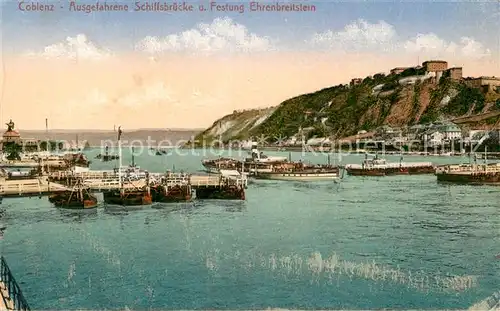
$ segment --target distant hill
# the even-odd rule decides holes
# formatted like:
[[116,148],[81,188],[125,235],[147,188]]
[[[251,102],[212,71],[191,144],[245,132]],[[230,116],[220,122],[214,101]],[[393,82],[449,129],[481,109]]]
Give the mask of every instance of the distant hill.
[[[113,131],[99,130],[50,130],[48,133],[48,138],[45,130],[19,130],[22,138],[32,138],[42,140],[49,139],[53,140],[76,141],[76,137],[78,134],[78,141],[87,141],[90,146],[102,146],[101,142],[109,140],[113,141],[117,141],[117,132]],[[122,136],[123,143],[134,141],[140,141],[144,143],[149,139],[156,142],[150,144],[155,145],[160,141],[167,140],[174,144],[192,139],[192,137],[198,134],[200,130],[192,129],[177,129],[173,130],[157,129],[141,129],[137,130],[124,130]]]

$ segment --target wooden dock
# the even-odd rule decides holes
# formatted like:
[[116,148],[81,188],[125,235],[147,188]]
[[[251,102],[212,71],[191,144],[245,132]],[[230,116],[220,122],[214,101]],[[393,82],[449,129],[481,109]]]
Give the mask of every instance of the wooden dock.
[[41,178],[36,179],[16,180],[0,180],[0,196],[5,198],[6,197],[25,197],[47,195],[68,190],[70,190],[66,186],[56,183],[48,182],[47,178]]
[[0,168],[36,168],[40,166],[46,167],[50,167],[61,168],[68,167],[68,164],[63,160],[44,160],[39,163],[35,161],[1,161],[0,164]]
[[[197,175],[181,173],[149,173],[149,177],[151,181],[159,181],[163,179],[172,184],[181,184],[190,183],[193,188],[199,187],[218,186],[224,184],[232,184],[246,187],[247,183],[246,177],[225,175],[223,174],[201,175]],[[93,188],[98,189],[118,188],[119,178],[118,173],[111,171],[94,171],[74,173],[66,171],[58,171],[49,174],[51,180],[62,183],[67,179],[76,178],[82,179]],[[124,177],[124,183],[127,184],[128,177]],[[135,182],[131,183],[136,185],[141,183]],[[140,179],[144,181],[145,177]]]
[[0,167],[3,168],[35,168],[39,166],[39,164],[35,162],[17,162],[13,161],[11,162],[0,162]]
[[[54,176],[57,181],[49,181],[49,176],[42,176],[36,179],[14,180],[10,180],[0,179],[0,197],[6,198],[11,197],[25,197],[44,196],[60,192],[71,190],[70,184],[65,184],[68,178],[79,178],[83,179],[83,183],[93,191],[98,192],[120,189],[119,174],[112,174],[105,172],[92,172],[78,173],[70,176],[63,172],[55,172],[50,179],[54,180]],[[237,176],[219,175],[191,175],[179,173],[162,174],[154,173],[150,175],[150,182],[162,182],[168,185],[190,185],[192,189],[222,188],[231,186],[235,186],[239,188],[246,188],[247,184],[246,177]],[[132,179],[123,178],[122,182],[125,189],[139,189],[146,186],[146,178]]]

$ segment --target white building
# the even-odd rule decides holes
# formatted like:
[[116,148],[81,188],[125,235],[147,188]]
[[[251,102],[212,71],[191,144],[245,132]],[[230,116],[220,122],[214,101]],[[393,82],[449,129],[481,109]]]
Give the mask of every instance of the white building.
[[439,131],[435,130],[434,131],[430,131],[429,133],[424,134],[424,141],[425,141],[431,146],[441,145],[446,139],[445,134]]

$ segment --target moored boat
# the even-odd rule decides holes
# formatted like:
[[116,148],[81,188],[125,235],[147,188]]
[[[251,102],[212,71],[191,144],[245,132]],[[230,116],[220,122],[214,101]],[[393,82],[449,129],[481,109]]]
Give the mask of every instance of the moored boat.
[[133,206],[148,205],[152,204],[152,197],[149,191],[141,189],[135,189],[133,190],[115,190],[103,193],[104,202],[108,204],[114,205],[129,206]]
[[168,203],[183,202],[187,202],[191,200],[192,196],[191,187],[188,185],[158,185],[151,188],[152,198],[153,202]]
[[49,196],[49,201],[55,205],[56,207],[68,209],[92,209],[98,207],[98,201],[96,197],[90,193],[89,189],[84,186],[81,180],[79,180],[72,190],[59,193],[53,194]]
[[430,162],[403,162],[401,157],[400,163],[390,163],[383,159],[378,158],[377,154],[373,159],[368,159],[367,155],[361,165],[357,164],[349,164],[345,166],[346,171],[349,175],[356,176],[380,176],[403,175],[434,174],[435,172],[435,166]]
[[310,181],[333,180],[340,178],[340,170],[338,166],[326,165],[307,165],[301,162],[298,163],[288,163],[279,166],[273,167],[272,171],[268,172],[258,172],[254,173],[254,177],[258,179],[280,180],[287,181]]
[[98,159],[102,160],[100,161],[106,162],[119,159],[121,157],[118,155],[110,154],[109,152],[109,148],[107,145],[105,148],[105,153],[103,154],[99,154],[94,158]]
[[250,158],[245,158],[245,163],[279,163],[288,162],[288,158],[287,157],[275,156],[270,156],[266,155],[262,152],[258,151],[257,144],[254,143],[250,152]]
[[192,200],[192,191],[188,175],[184,174],[167,173],[164,177],[161,178],[160,182],[155,185],[151,186],[152,200],[155,202],[167,203],[180,202],[186,202]]
[[30,170],[23,170],[19,169],[15,170],[8,170],[1,168],[0,169],[0,176],[4,177],[8,180],[20,180],[31,179],[35,178],[40,175],[39,169],[35,168],[34,168]]
[[[121,137],[122,131],[120,126],[118,129],[118,147],[119,153],[118,157],[119,161],[118,175],[119,181],[119,189],[116,189],[109,191],[103,193],[104,202],[108,204],[114,205],[129,206],[135,206],[148,205],[152,204],[152,197],[150,191],[150,186],[149,175],[147,171],[145,173],[145,183],[143,187],[137,187],[129,188],[125,189],[123,182],[122,162]],[[134,161],[133,152],[132,155],[132,164],[130,167],[134,169],[136,168]]]
[[489,164],[473,164],[451,165],[442,166],[436,169],[437,182],[444,182],[462,184],[467,184],[488,185],[486,184],[500,185],[500,163],[493,163]]
[[242,161],[233,158],[223,157],[217,159],[201,160],[206,172],[218,174],[221,170],[236,170],[240,172],[252,173],[253,172],[271,172],[274,165],[285,163],[289,161],[286,157],[274,156],[268,156],[258,150],[257,145],[253,144],[250,153],[249,151],[250,157],[246,158]]
[[64,155],[63,154],[63,159],[67,162],[69,166],[72,166],[89,167],[90,163],[91,163],[88,159],[85,154],[81,153],[68,153]]
[[235,170],[239,169],[240,171],[243,166],[243,162],[233,158],[219,157],[221,158],[215,159],[210,159],[202,160],[202,164],[207,172],[212,173],[218,173],[222,169]]

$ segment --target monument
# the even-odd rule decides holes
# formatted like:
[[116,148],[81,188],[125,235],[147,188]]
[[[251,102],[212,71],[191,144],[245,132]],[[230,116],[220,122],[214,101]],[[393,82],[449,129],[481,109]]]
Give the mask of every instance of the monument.
[[3,137],[3,143],[11,143],[11,142],[19,144],[21,143],[21,137],[19,133],[19,132],[14,129],[15,124],[14,123],[11,118],[11,121],[10,119],[9,123],[6,123],[7,127],[7,130],[4,132]]

